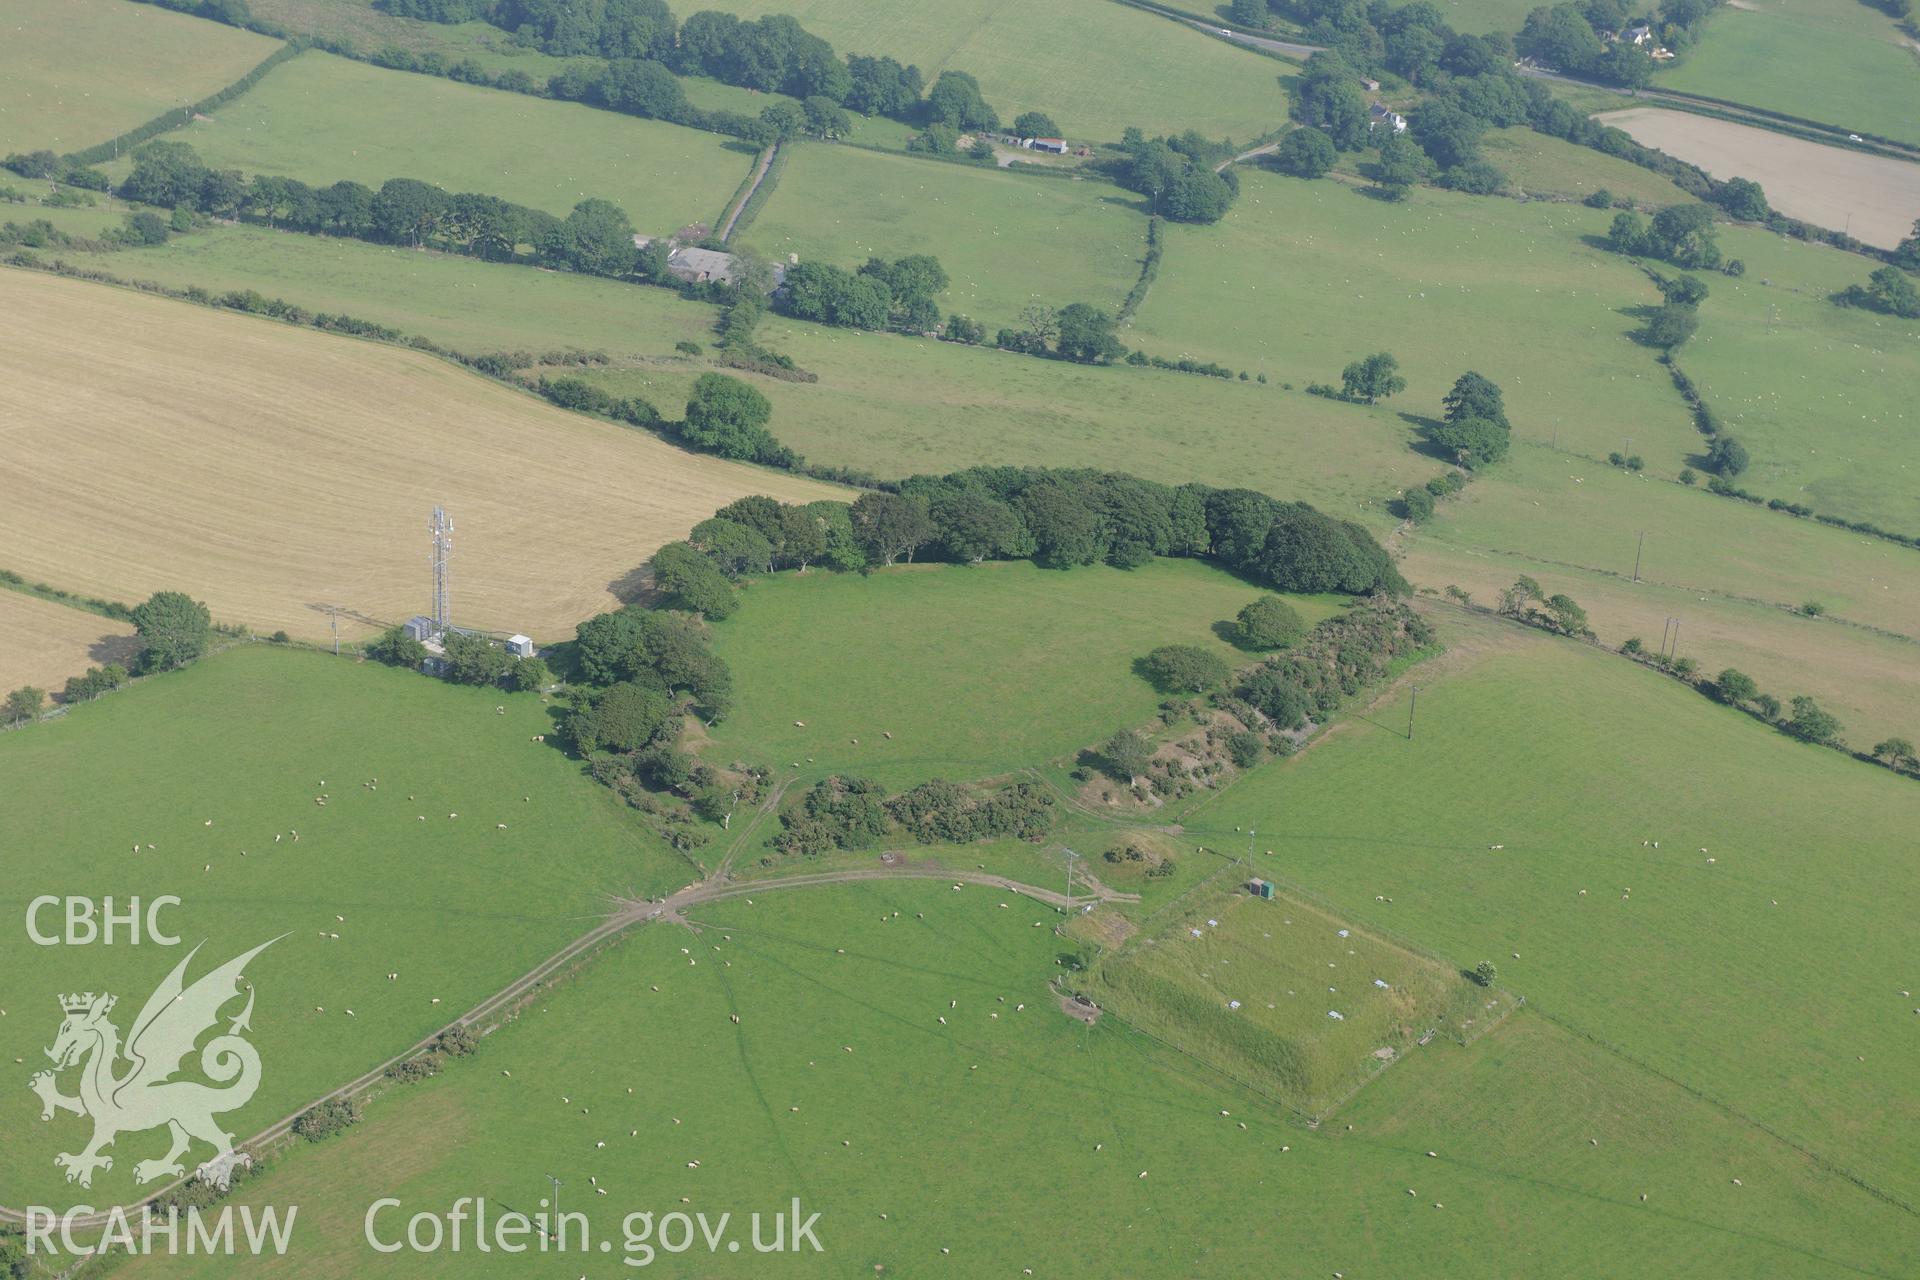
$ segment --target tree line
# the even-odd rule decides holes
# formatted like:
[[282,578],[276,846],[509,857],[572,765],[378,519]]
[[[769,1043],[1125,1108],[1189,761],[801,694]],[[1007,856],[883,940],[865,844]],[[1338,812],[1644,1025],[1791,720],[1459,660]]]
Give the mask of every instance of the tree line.
[[[732,113],[703,113],[687,104],[682,90],[661,77],[698,75],[766,93],[781,93],[805,103],[810,114],[816,100],[832,108],[960,129],[998,129],[999,117],[981,96],[977,80],[961,71],[944,71],[929,88],[919,68],[885,57],[839,56],[828,42],[807,30],[791,15],[768,15],[751,20],[707,9],[678,22],[663,0],[380,0],[380,7],[396,15],[447,23],[481,20],[513,34],[516,41],[556,57],[597,57],[609,60],[608,69],[571,68],[547,83],[550,96],[583,99],[624,111],[734,132]],[[632,81],[636,91],[596,95],[580,92],[583,84],[608,79]]]
[[717,621],[737,609],[736,583],[751,575],[822,565],[839,571],[862,571],[921,558],[967,565],[993,560],[1025,559],[1058,570],[1098,563],[1133,569],[1160,555],[1203,557],[1281,591],[1403,594],[1408,587],[1386,553],[1363,527],[1322,514],[1304,503],[1285,503],[1248,489],[1220,489],[1198,484],[1168,486],[1116,472],[1009,467],[979,467],[944,475],[920,475],[846,502],[784,504],[763,495],[739,499],[693,529],[688,539],[663,546],[650,561],[658,588],[679,607]]

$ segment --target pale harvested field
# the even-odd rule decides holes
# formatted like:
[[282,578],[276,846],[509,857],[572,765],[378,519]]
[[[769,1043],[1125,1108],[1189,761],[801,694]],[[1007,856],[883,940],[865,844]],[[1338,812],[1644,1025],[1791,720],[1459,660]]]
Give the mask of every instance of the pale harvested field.
[[1781,212],[1824,227],[1847,230],[1864,243],[1890,249],[1909,233],[1920,214],[1920,165],[1816,144],[1766,130],[1682,112],[1655,108],[1634,108],[1595,116],[1601,122],[1622,129],[1639,142],[1700,166],[1716,179],[1743,177],[1762,184],[1770,204]]
[[327,604],[352,612],[340,625],[348,638],[427,610],[430,589],[427,520],[436,502],[447,506],[456,523],[452,600],[455,622],[480,628],[522,630],[541,640],[566,639],[574,623],[617,602],[612,590],[656,549],[734,498],[759,491],[793,501],[836,495],[832,486],[684,452],[650,435],[562,411],[423,355],[93,284],[11,269],[0,272],[0,449],[9,500],[0,504],[0,542],[8,569],[77,592],[133,602],[166,587],[206,600],[217,620],[317,639],[328,634]]
[[89,667],[117,661],[125,664],[137,646],[131,625],[13,591],[0,589],[0,694],[30,684],[51,694],[59,691],[68,677],[82,674]]

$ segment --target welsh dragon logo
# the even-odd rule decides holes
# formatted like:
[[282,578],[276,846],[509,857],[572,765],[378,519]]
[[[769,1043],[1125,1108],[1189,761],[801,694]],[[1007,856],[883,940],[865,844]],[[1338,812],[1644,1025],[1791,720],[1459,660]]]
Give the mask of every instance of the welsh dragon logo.
[[[249,984],[245,1008],[199,1052],[200,1071],[220,1088],[176,1077],[202,1034],[219,1022],[221,1009],[239,996],[238,984],[246,965],[277,939],[273,938],[186,986],[182,980],[199,947],[187,955],[146,1002],[122,1044],[119,1029],[109,1019],[118,999],[112,994],[74,994],[61,997],[64,1019],[54,1045],[45,1052],[55,1068],[36,1073],[28,1084],[43,1102],[42,1121],[50,1121],[60,1110],[94,1119],[94,1135],[83,1151],[55,1156],[68,1181],[90,1188],[95,1170],[112,1170],[113,1158],[100,1153],[120,1135],[167,1126],[172,1145],[162,1158],[140,1161],[134,1168],[136,1184],[185,1173],[181,1160],[196,1140],[213,1146],[214,1153],[198,1170],[201,1176],[225,1185],[235,1164],[248,1158],[233,1150],[233,1137],[216,1123],[215,1116],[244,1106],[254,1095],[262,1076],[258,1052],[240,1033],[249,1030],[255,995]],[[80,1068],[78,1097],[62,1095],[55,1077],[73,1067]]]

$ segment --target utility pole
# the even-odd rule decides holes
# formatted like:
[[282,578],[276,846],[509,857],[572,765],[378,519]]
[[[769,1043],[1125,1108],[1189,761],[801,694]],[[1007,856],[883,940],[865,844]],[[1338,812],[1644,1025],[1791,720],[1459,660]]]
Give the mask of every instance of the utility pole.
[[1639,536],[1636,551],[1636,557],[1632,580],[1636,584],[1639,580],[1642,552],[1644,547],[1645,531],[1641,530]]
[[[559,1216],[559,1209],[561,1180],[550,1174],[546,1176],[553,1188],[552,1197],[553,1213],[556,1224]],[[557,1237],[557,1229],[554,1237]]]
[[1409,711],[1409,721],[1407,733],[1407,740],[1411,741],[1413,737],[1415,724],[1415,716],[1417,709],[1417,698],[1420,686],[1411,686],[1411,697]]
[[338,629],[338,611],[330,608],[329,613],[332,631],[334,656],[339,656],[340,652]]

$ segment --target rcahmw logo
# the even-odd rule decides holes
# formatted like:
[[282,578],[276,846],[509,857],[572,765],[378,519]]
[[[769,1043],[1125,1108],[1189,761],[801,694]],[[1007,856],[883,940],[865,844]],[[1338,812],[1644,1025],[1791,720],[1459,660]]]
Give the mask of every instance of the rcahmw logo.
[[[259,1054],[242,1033],[249,1031],[255,992],[247,985],[245,1007],[198,1054],[200,1071],[213,1085],[177,1078],[202,1034],[217,1025],[223,1008],[239,997],[243,970],[274,938],[187,985],[183,980],[199,946],[178,964],[145,1003],[124,1037],[111,1018],[118,997],[90,991],[60,996],[63,1019],[54,1045],[45,1051],[54,1068],[33,1074],[28,1087],[41,1098],[43,1123],[63,1112],[94,1120],[94,1133],[83,1149],[53,1157],[69,1182],[90,1188],[96,1170],[112,1170],[113,1158],[102,1153],[122,1135],[166,1127],[172,1144],[160,1158],[140,1161],[133,1169],[136,1184],[184,1174],[182,1160],[197,1141],[212,1147],[212,1154],[198,1166],[198,1176],[225,1189],[236,1164],[251,1162],[214,1118],[245,1105],[254,1095],[262,1078]],[[61,1093],[59,1075],[78,1070],[77,1094]]]

